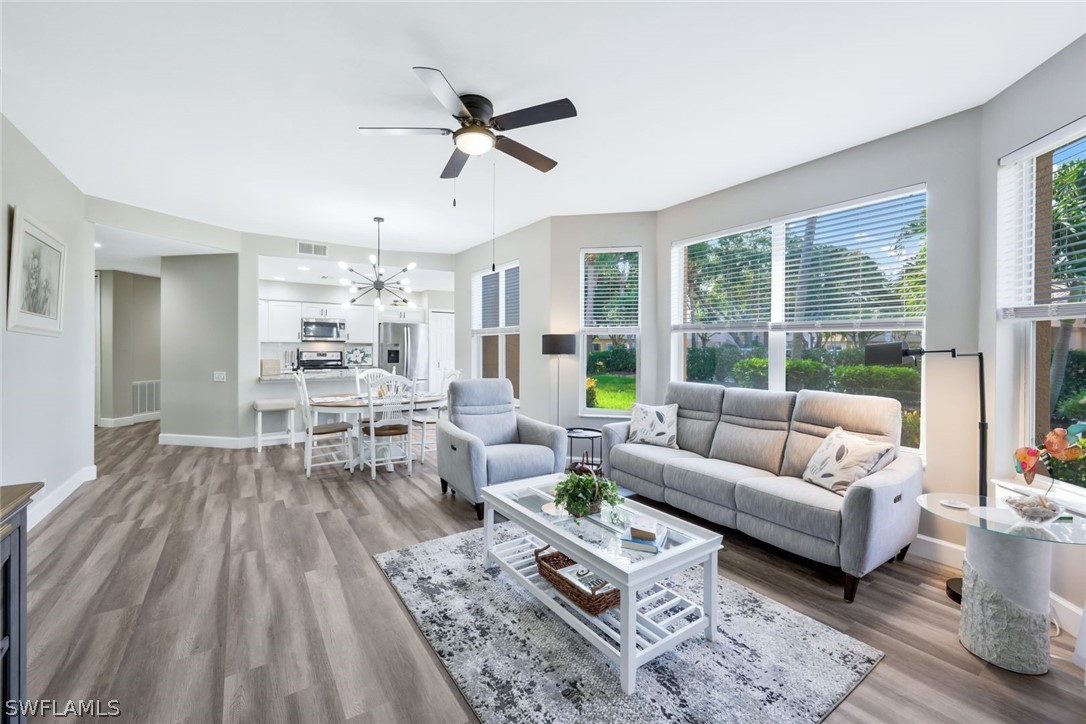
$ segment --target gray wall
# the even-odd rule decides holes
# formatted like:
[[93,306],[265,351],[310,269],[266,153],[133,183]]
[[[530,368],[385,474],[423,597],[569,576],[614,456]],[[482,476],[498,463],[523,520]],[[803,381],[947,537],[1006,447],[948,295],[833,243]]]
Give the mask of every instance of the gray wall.
[[160,298],[160,282],[158,278],[118,271],[100,271],[101,315],[101,344],[102,348],[100,417],[118,419],[132,415],[131,385],[135,381],[160,379],[160,327],[161,321]]
[[[993,421],[989,468],[992,476],[1013,477],[1013,465],[1010,452],[1028,440],[1029,432],[1020,432],[1018,422],[1024,419],[1020,388],[1027,352],[1025,323],[997,322],[995,314],[997,271],[996,245],[997,207],[996,181],[999,158],[1086,115],[1086,38],[1081,38],[987,103],[983,108],[979,172],[980,194],[979,212],[980,246],[977,262],[981,277],[979,327],[982,348],[991,365],[988,390],[991,407],[989,413]],[[1082,575],[1086,562],[1086,551],[1080,546],[1056,546],[1052,591],[1080,607],[1086,599],[1086,578]]]
[[[14,207],[38,221],[67,246],[62,335],[53,337],[2,331],[2,396],[2,483],[45,481],[46,487],[36,498],[35,508],[67,482],[72,485],[93,477],[94,381],[94,291],[92,231],[84,219],[84,196],[5,118],[0,118],[0,208],[3,218],[3,252],[0,256],[0,274],[4,287],[0,298],[5,317],[11,233]],[[53,498],[44,507],[52,507],[58,500]]]
[[[238,433],[238,257],[235,253],[170,257],[162,258],[161,295],[162,324],[161,347],[162,410],[161,431],[165,442],[170,442],[170,436],[236,437]],[[226,371],[226,383],[213,382],[213,371]]]

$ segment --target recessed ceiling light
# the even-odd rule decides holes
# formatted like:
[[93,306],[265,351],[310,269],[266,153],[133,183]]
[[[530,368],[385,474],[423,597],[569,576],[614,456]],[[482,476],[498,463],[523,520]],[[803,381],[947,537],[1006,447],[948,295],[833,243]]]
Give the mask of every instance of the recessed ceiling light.
[[102,244],[97,242],[94,243],[94,248],[101,248],[102,246]]
[[285,281],[285,277],[280,276],[276,276],[272,278],[276,281]]
[[300,271],[309,271],[310,269],[309,267],[305,266],[299,266],[296,268]]

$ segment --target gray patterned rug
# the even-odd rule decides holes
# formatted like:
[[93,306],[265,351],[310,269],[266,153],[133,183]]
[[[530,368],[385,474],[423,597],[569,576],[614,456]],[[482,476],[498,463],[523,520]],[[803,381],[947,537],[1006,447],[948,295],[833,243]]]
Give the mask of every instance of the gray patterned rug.
[[[482,530],[476,530],[377,555],[375,559],[482,722],[574,722],[645,724],[652,722],[818,722],[825,718],[882,659],[882,652],[727,579],[719,577],[719,635],[713,644],[699,636],[639,668],[635,695],[623,695],[616,670],[604,656],[497,567],[484,571],[481,566]],[[703,575],[693,568],[668,580],[672,590],[700,601]],[[524,534],[512,523],[497,526],[498,541]]]

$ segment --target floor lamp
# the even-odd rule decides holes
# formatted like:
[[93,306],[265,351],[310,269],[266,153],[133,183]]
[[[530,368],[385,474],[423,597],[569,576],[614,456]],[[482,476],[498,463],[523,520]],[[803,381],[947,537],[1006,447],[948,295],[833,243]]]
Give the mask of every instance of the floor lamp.
[[542,339],[542,355],[558,356],[557,385],[557,417],[556,424],[561,425],[560,412],[560,406],[561,392],[560,381],[561,355],[574,355],[576,351],[576,334],[543,334]]
[[[939,350],[909,349],[907,342],[868,344],[865,350],[865,365],[900,365],[908,358],[914,358],[929,354],[949,354],[952,358],[965,357],[976,357],[978,361],[979,405],[979,452],[978,469],[979,473],[978,488],[979,496],[984,499],[987,495],[987,460],[988,426],[986,411],[984,360],[982,352],[970,353],[959,353],[955,348]],[[962,599],[962,578],[949,578],[946,583],[946,592],[948,597],[960,604]]]

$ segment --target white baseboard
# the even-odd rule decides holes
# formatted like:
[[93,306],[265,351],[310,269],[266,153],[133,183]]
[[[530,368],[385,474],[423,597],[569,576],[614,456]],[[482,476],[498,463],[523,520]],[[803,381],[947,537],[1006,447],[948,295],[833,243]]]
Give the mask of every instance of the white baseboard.
[[[961,569],[965,553],[965,547],[951,542],[919,534],[909,549],[909,554],[955,568]],[[1050,599],[1054,615],[1060,626],[1073,634],[1080,632],[1084,615],[1083,608],[1056,594],[1051,592]]]
[[150,421],[158,421],[161,413],[156,411],[118,418],[100,418],[98,422],[98,427],[109,428],[127,426]]
[[[161,445],[204,447],[224,449],[247,449],[256,447],[256,436],[236,437],[192,435],[166,434],[160,434],[158,441]],[[289,443],[287,432],[280,432],[262,435],[264,447]],[[294,443],[304,443],[305,437],[304,432],[294,432]]]
[[31,529],[55,509],[84,483],[93,480],[97,477],[96,466],[90,465],[81,469],[64,482],[57,486],[44,497],[32,502],[27,511],[27,529]]

